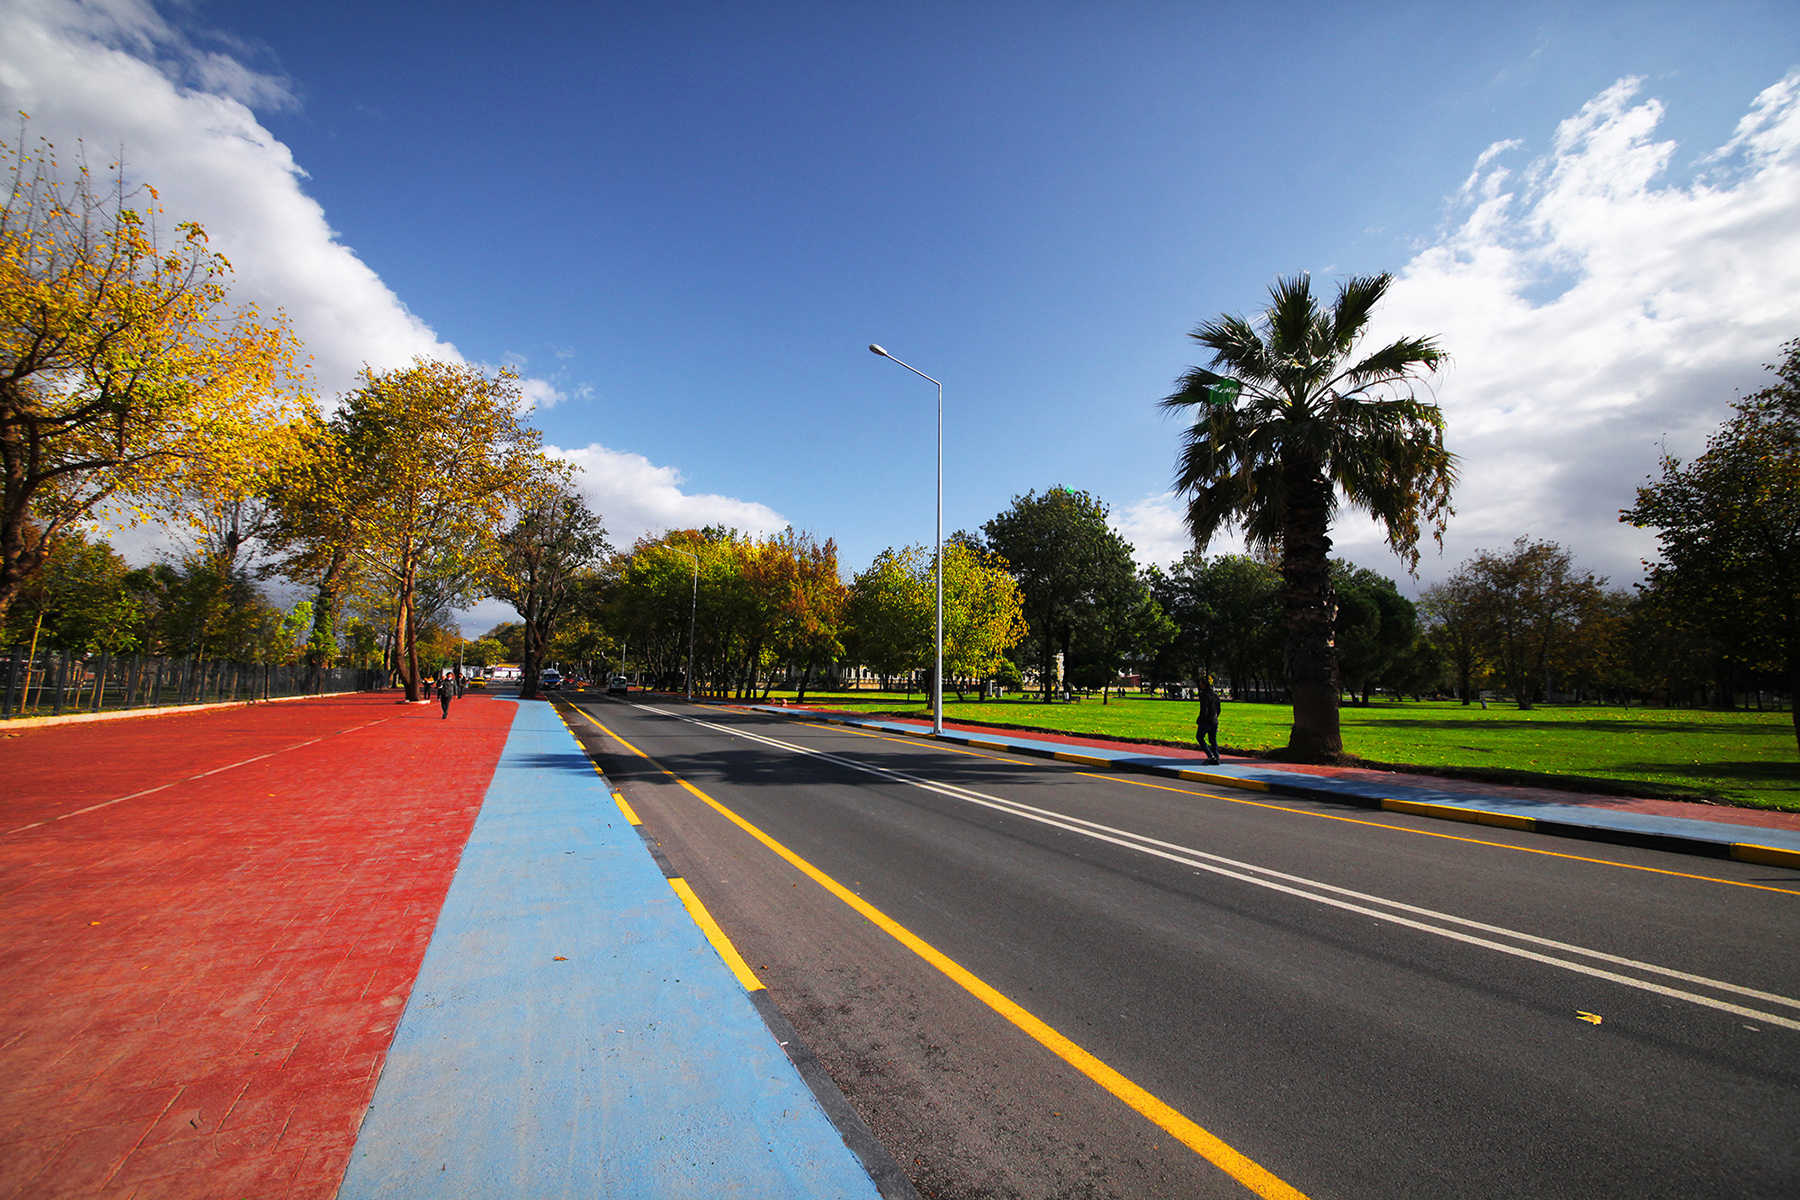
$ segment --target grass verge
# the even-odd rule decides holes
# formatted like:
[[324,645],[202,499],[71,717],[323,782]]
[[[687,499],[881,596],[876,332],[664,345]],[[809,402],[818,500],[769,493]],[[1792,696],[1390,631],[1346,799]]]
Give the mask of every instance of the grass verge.
[[[1800,765],[1790,713],[1547,705],[1526,711],[1498,703],[1487,709],[1450,702],[1379,702],[1340,710],[1346,752],[1372,765],[1531,786],[1557,787],[1800,811]],[[946,701],[946,719],[1168,744],[1193,745],[1195,704],[1125,694],[1104,705],[1095,697],[1076,704],[1045,704],[1023,699]],[[1226,702],[1221,723],[1221,742],[1235,753],[1259,753],[1286,745],[1291,716],[1285,705]],[[809,693],[807,702],[868,713],[927,716],[928,702],[916,693]],[[793,698],[793,693],[774,692],[770,698]]]

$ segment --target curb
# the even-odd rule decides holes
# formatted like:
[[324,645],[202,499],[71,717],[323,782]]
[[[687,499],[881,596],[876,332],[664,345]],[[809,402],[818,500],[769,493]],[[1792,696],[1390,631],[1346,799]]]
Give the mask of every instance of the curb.
[[[972,734],[946,730],[941,740],[973,747],[1052,759],[1078,765],[1131,772],[1231,788],[1450,821],[1491,826],[1545,835],[1733,860],[1800,870],[1800,850],[1730,840],[1729,835],[1711,839],[1684,833],[1623,829],[1565,819],[1567,810],[1560,818],[1535,817],[1468,806],[1388,798],[1339,786],[1310,785],[1289,780],[1302,778],[1286,772],[1283,779],[1252,779],[1224,773],[1185,769],[1153,762],[1100,757],[1017,743],[1026,739],[1005,738],[992,733]],[[866,718],[853,718],[817,711],[799,712],[782,706],[717,705],[852,727],[870,727],[927,740],[937,740],[930,730]],[[1725,829],[1747,829],[1743,826],[1721,826]]]
[[360,690],[330,693],[309,693],[244,701],[232,700],[197,704],[177,705],[85,713],[66,713],[60,716],[21,718],[10,718],[0,722],[0,729],[38,728],[59,725],[162,716],[237,708],[250,708],[258,705],[341,696],[363,694]]

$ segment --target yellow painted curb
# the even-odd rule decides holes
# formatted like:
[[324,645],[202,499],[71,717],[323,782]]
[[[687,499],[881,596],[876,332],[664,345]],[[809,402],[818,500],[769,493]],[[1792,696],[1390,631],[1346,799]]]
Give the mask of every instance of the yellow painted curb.
[[1730,847],[1730,855],[1733,859],[1760,864],[1781,866],[1800,869],[1800,851],[1768,847],[1747,843],[1733,843]]
[[1111,767],[1113,764],[1111,760],[1107,759],[1061,752],[1055,752],[1052,757],[1056,760],[1094,767]]
[[1532,818],[1462,807],[1392,799],[1382,799],[1380,806],[1384,810],[1412,815],[1528,831],[1535,830],[1536,820]]
[[1271,789],[1267,783],[1233,776],[1196,771],[1182,770],[1177,773],[1179,778],[1187,781],[1208,783],[1217,786],[1222,786],[1268,793]]

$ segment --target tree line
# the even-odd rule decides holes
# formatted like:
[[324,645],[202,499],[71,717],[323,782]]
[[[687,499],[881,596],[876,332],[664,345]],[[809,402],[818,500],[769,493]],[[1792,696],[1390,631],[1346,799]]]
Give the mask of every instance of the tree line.
[[[459,639],[451,615],[485,596],[506,600],[521,620],[476,644],[483,655],[514,636],[529,695],[546,660],[638,666],[661,683],[744,697],[789,680],[803,692],[852,668],[912,684],[931,664],[935,557],[922,546],[889,548],[845,581],[832,539],[793,529],[761,537],[718,528],[661,532],[615,553],[566,464],[545,456],[513,375],[431,360],[365,373],[329,407],[312,394],[287,320],[229,301],[230,266],[192,222],[165,230],[151,190],[128,191],[119,171],[63,170],[47,142],[30,151],[0,144],[11,177],[0,229],[0,627],[12,645],[239,657],[248,661],[383,662],[412,699]],[[1424,536],[1443,536],[1457,473],[1440,410],[1418,391],[1445,359],[1434,339],[1408,336],[1369,350],[1361,341],[1390,277],[1349,278],[1327,302],[1304,275],[1277,281],[1257,317],[1224,315],[1194,330],[1211,363],[1184,373],[1163,407],[1187,417],[1174,479],[1196,547],[1237,528],[1252,553],[1208,558],[1197,549],[1167,570],[1140,570],[1097,499],[1064,485],[1029,494],[944,546],[945,685],[960,693],[984,682],[1108,691],[1127,671],[1156,682],[1218,674],[1236,695],[1292,704],[1291,757],[1330,758],[1341,752],[1338,705],[1392,692],[1506,690],[1522,708],[1560,694],[1728,704],[1735,694],[1800,687],[1800,341],[1788,345],[1774,385],[1744,400],[1694,463],[1669,458],[1620,519],[1659,530],[1663,557],[1630,593],[1578,569],[1567,549],[1531,539],[1475,556],[1412,604],[1390,579],[1333,557],[1330,531],[1341,504],[1372,514],[1409,571]],[[98,517],[121,514],[179,531],[186,549],[173,560],[133,570],[89,534]],[[307,596],[283,611],[264,585],[278,578]]]

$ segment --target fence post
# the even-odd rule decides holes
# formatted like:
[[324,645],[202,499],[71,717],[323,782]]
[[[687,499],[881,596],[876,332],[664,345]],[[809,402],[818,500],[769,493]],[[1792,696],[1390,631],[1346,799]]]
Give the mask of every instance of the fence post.
[[19,647],[15,646],[10,653],[8,673],[3,705],[0,709],[0,718],[10,719],[14,711],[14,700],[19,668]]
[[53,716],[62,716],[64,711],[69,662],[67,651],[58,652],[59,666],[57,676],[56,692],[53,709]]
[[103,652],[96,678],[94,699],[91,711],[97,713],[102,711],[103,706],[106,683],[110,669],[110,655]]

